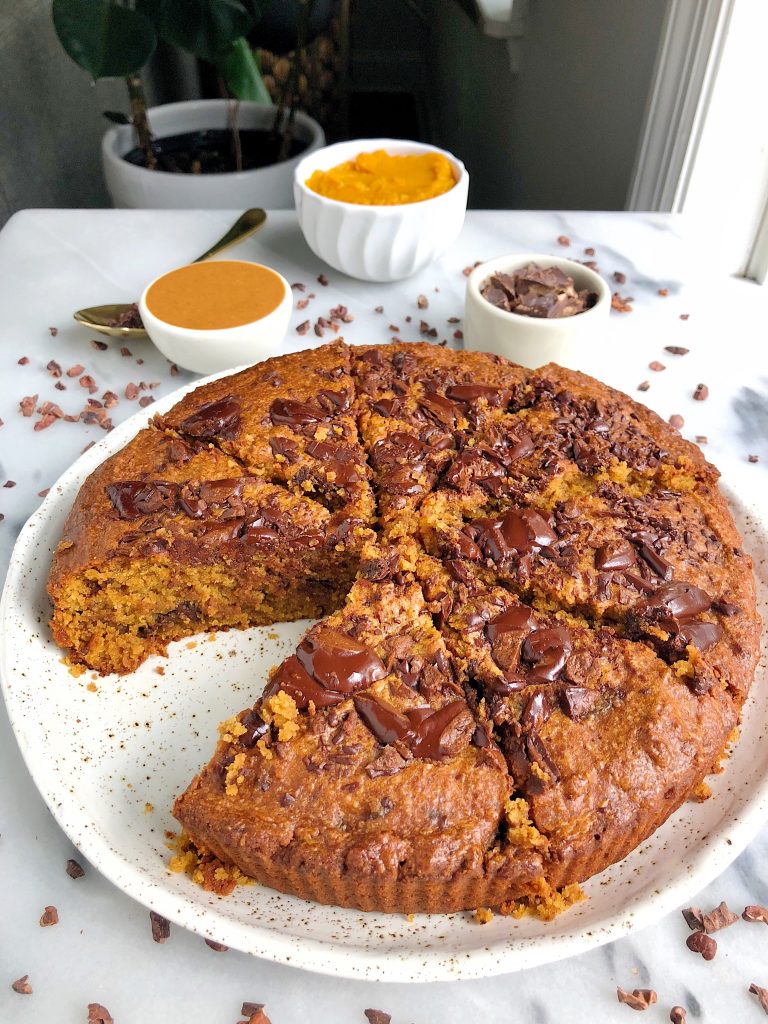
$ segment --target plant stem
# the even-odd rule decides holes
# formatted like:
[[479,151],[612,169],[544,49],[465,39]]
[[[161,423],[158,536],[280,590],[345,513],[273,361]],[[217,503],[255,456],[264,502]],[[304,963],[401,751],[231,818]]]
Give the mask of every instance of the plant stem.
[[243,169],[241,138],[237,122],[240,104],[240,100],[229,100],[227,111],[228,122],[233,142],[236,171],[241,172]]
[[[295,121],[296,104],[298,99],[298,82],[301,57],[305,49],[310,17],[315,0],[299,0],[300,7],[297,28],[297,43],[286,84],[285,94],[290,105],[287,121],[283,130],[283,135],[280,150],[278,156],[278,162],[286,160],[289,155]],[[280,114],[284,105],[284,97],[281,97]]]
[[153,139],[147,115],[147,108],[141,79],[138,74],[131,74],[126,79],[131,108],[132,122],[137,134],[139,145],[145,155],[146,167],[151,170],[157,169],[157,162],[153,144]]

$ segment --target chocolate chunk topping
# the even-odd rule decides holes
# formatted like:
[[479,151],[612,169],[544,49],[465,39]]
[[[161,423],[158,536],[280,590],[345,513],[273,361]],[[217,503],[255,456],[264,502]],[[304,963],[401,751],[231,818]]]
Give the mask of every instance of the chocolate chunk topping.
[[600,699],[599,693],[581,686],[566,684],[561,690],[559,696],[561,706],[564,713],[574,721],[578,721],[587,716],[593,711]]
[[327,628],[307,636],[299,646],[296,656],[306,672],[325,688],[337,692],[348,694],[369,685],[387,674],[384,664],[372,649],[342,632]]
[[373,695],[357,694],[353,698],[356,709],[361,719],[382,746],[399,742],[405,745],[415,757],[439,760],[457,753],[469,744],[474,730],[474,723],[463,700],[457,700],[435,711],[428,707],[415,708],[402,713]]
[[719,642],[723,634],[723,628],[718,622],[693,622],[684,624],[678,635],[680,636],[686,645],[690,644],[702,651],[707,650]]
[[131,520],[162,511],[175,508],[179,490],[179,485],[160,481],[153,482],[141,481],[125,481],[108,485],[105,491],[120,519]]
[[595,565],[598,570],[605,571],[612,571],[629,569],[636,564],[636,556],[634,548],[627,542],[619,541],[617,542],[607,543],[598,548],[595,554]]
[[204,405],[194,413],[183,420],[179,425],[180,432],[199,439],[220,438],[227,440],[234,440],[239,435],[241,419],[239,398],[231,395]]
[[673,582],[660,586],[645,602],[645,611],[660,613],[662,621],[673,619],[680,623],[689,621],[702,612],[706,611],[712,606],[712,599],[702,590],[695,585],[683,582]]
[[541,682],[542,683],[555,681],[561,673],[572,650],[572,644],[568,630],[564,625],[551,628],[536,630],[527,636],[522,647],[522,659],[534,666],[528,677],[529,683]]
[[464,529],[468,534],[481,548],[485,556],[490,558],[495,562],[502,562],[518,554],[534,553],[545,547],[553,546],[559,539],[549,522],[538,512],[531,508],[513,509],[498,519],[477,519]]
[[297,443],[288,438],[278,436],[270,438],[269,443],[273,453],[276,456],[282,456],[288,463],[292,463],[296,461],[298,457]]
[[255,708],[250,710],[240,719],[240,723],[246,731],[238,737],[238,742],[246,749],[250,749],[264,736],[269,732],[269,726],[263,719],[258,709]]
[[329,707],[342,702],[347,695],[326,689],[314,680],[310,674],[303,668],[296,655],[292,655],[283,662],[264,691],[264,697],[270,697],[282,690],[293,698],[298,708],[305,709],[311,700],[317,708]]
[[502,636],[511,632],[521,632],[528,634],[535,630],[536,624],[535,616],[530,608],[524,605],[513,605],[488,623],[486,627],[486,636],[492,645]]
[[270,406],[270,417],[273,424],[278,425],[284,424],[292,428],[303,426],[313,423],[321,422],[330,418],[328,412],[316,406],[294,400],[278,398]]
[[478,384],[464,384],[447,387],[446,396],[451,401],[463,404],[469,404],[482,398],[486,399],[488,405],[493,407],[506,406],[509,402],[512,394],[507,390],[493,386]]
[[639,547],[638,552],[645,562],[649,565],[653,572],[667,582],[671,581],[673,574],[673,567],[664,559],[647,543],[641,543]]
[[404,740],[411,732],[411,724],[408,718],[383,701],[372,695],[356,694],[353,698],[356,710],[364,723],[382,745],[392,744],[399,740]]

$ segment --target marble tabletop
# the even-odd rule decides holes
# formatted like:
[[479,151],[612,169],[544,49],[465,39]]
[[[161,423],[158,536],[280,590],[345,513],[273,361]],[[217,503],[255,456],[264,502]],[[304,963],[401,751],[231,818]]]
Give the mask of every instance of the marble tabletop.
[[[106,1006],[117,1024],[160,1021],[208,1024],[235,1024],[243,1001],[264,1002],[273,1024],[326,1021],[332,1024],[365,1024],[364,1010],[373,1006],[392,1015],[393,1024],[455,1024],[478,1020],[516,1024],[628,1020],[633,1011],[617,1003],[616,988],[655,988],[659,998],[644,1019],[665,1022],[673,1004],[686,1006],[689,1021],[759,1021],[765,1014],[748,988],[751,982],[768,986],[768,929],[738,925],[721,934],[717,959],[707,963],[684,946],[688,929],[677,911],[640,933],[563,962],[487,980],[409,986],[346,980],[306,972],[207,947],[201,938],[175,927],[165,945],[153,943],[147,910],[114,888],[82,859],[86,875],[72,880],[64,870],[68,858],[79,856],[36,792],[17,748],[4,707],[0,711],[0,1022],[84,1023],[89,1002]],[[460,348],[460,326],[447,321],[463,314],[464,267],[507,251],[541,251],[594,261],[622,298],[631,298],[631,312],[612,312],[608,337],[583,356],[579,367],[636,396],[665,417],[683,416],[685,437],[706,436],[706,453],[737,493],[768,499],[768,289],[731,277],[718,265],[717,244],[686,221],[666,215],[490,211],[469,213],[460,239],[440,261],[409,281],[384,286],[354,281],[325,267],[309,252],[291,212],[271,214],[266,229],[243,245],[237,256],[267,262],[306,289],[294,291],[297,303],[284,350],[321,342],[313,331],[300,336],[294,328],[344,303],[355,318],[343,331],[352,343],[430,337],[428,330]],[[18,213],[0,233],[0,570],[4,576],[16,535],[46,490],[103,428],[77,418],[89,399],[111,391],[120,399],[107,412],[115,425],[138,410],[138,401],[166,394],[193,376],[172,367],[148,342],[94,346],[91,335],[70,320],[74,308],[135,298],[148,279],[206,249],[234,217],[234,212],[38,211]],[[738,913],[747,904],[768,904],[768,827],[723,875],[694,900],[706,911],[724,899]],[[75,421],[21,415],[19,401],[34,394],[36,407],[51,401]],[[55,927],[40,928],[40,915],[51,904],[61,918]],[[31,996],[11,991],[12,981],[29,974]],[[710,389],[706,402],[692,398],[699,383]],[[668,352],[669,345],[690,350],[685,356]],[[428,309],[417,307],[418,295],[427,296]]]

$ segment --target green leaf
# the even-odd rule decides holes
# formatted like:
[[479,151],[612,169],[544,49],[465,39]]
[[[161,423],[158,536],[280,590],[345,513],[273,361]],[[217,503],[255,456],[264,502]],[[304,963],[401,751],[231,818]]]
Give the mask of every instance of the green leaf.
[[245,38],[241,37],[233,43],[228,51],[216,61],[216,66],[223,78],[231,95],[238,100],[246,100],[272,105],[272,100],[263,79],[254,54]]
[[255,22],[249,7],[239,0],[137,0],[137,9],[152,21],[159,36],[169,42],[210,63],[215,63],[238,38],[246,34]]
[[156,33],[150,21],[141,13],[116,5],[108,0],[53,0],[52,12],[55,31],[66,53],[94,79],[109,77],[123,77],[136,72],[148,61],[154,51],[157,41]]

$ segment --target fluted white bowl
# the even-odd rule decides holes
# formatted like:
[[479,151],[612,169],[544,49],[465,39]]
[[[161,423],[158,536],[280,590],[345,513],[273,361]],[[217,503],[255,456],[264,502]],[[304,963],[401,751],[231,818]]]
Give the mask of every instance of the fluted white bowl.
[[[403,140],[383,139],[359,139],[325,147],[306,156],[297,166],[294,176],[294,195],[298,219],[305,238],[312,251],[331,266],[350,276],[367,281],[386,282],[410,277],[436,259],[454,242],[462,228],[467,202],[469,176],[462,162],[448,152],[426,144]],[[446,157],[454,168],[457,180],[453,188],[439,196],[418,202],[387,206],[372,206],[339,201],[322,196],[307,187],[306,182],[315,170],[328,170],[363,153],[381,149],[397,155],[437,152]]]

